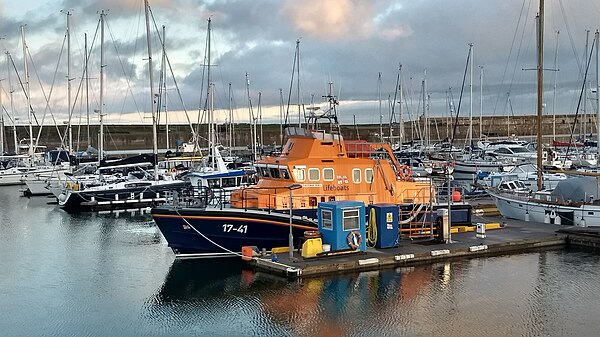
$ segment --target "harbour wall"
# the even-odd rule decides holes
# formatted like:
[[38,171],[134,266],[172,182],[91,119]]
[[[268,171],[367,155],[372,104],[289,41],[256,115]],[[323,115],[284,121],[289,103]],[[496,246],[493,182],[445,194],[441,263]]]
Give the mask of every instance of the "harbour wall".
[[[493,139],[514,136],[524,139],[535,139],[537,124],[535,115],[525,115],[523,116],[485,116],[480,120],[478,116],[473,119],[472,134],[474,140],[480,139],[480,123],[483,135]],[[152,149],[152,125],[105,125],[105,150]],[[429,118],[429,138],[432,143],[449,138],[454,133],[454,145],[464,145],[469,133],[469,118],[461,117],[455,120],[441,117]],[[382,125],[383,137],[380,137],[380,124],[359,124],[357,125],[341,125],[341,132],[346,139],[364,139],[371,141],[389,140],[390,128],[392,129],[392,141],[398,143],[398,124],[386,124]],[[556,133],[556,139],[567,141],[573,127],[574,115],[558,115],[554,116],[544,116],[542,123],[543,142],[548,144]],[[90,140],[88,143],[88,127],[75,125],[72,129],[74,149],[85,150],[88,145],[98,148],[99,125],[89,125]],[[65,124],[58,127],[49,125],[42,128],[39,144],[52,149],[61,145],[59,130],[62,137],[67,131]],[[280,145],[280,124],[266,124],[261,127],[257,125],[257,134],[262,136],[264,145]],[[241,147],[251,144],[250,127],[249,123],[239,123],[234,125],[231,141],[234,146]],[[404,123],[404,142],[424,138],[424,118]],[[169,125],[169,148],[174,148],[176,140],[187,141],[191,138],[191,130],[189,125]],[[218,140],[225,145],[230,145],[229,125],[218,125]],[[14,151],[13,126],[5,126],[5,150]],[[165,126],[158,126],[158,148],[167,148]],[[28,126],[16,126],[17,138],[26,145],[28,137]],[[588,135],[596,130],[594,116],[588,115],[585,127]],[[584,126],[583,119],[580,115],[574,129],[574,135],[583,134]],[[201,146],[206,146],[207,129],[206,125],[200,125]],[[38,134],[39,127],[33,126],[34,139]]]

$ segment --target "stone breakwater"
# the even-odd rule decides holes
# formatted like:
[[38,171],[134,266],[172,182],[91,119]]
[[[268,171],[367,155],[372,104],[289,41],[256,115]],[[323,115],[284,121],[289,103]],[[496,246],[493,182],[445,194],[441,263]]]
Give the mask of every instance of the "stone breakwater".
[[[105,149],[112,150],[146,149],[152,147],[152,130],[150,125],[105,125]],[[481,129],[483,135],[493,138],[512,135],[526,139],[532,138],[536,133],[536,116],[532,115],[522,116],[486,116],[482,118]],[[544,142],[551,142],[554,133],[559,140],[568,140],[574,121],[574,115],[558,115],[554,116],[544,116],[542,126]],[[342,135],[347,139],[363,139],[376,142],[381,141],[379,124],[341,125]],[[99,125],[91,125],[89,130],[90,138],[88,143],[88,127],[75,125],[72,130],[74,147],[84,151],[88,145],[98,148]],[[442,117],[429,118],[430,141],[435,142],[451,137],[454,127],[454,119]],[[248,123],[239,123],[234,126],[232,141],[236,147],[245,146],[251,143]],[[56,127],[51,125],[43,127],[39,144],[52,148],[60,146],[61,142]],[[408,142],[419,139],[424,127],[424,119],[404,122],[404,140]],[[192,134],[188,125],[169,125],[169,142],[171,149],[177,140],[188,141]],[[263,144],[274,145],[280,143],[280,124],[265,124],[263,128]],[[468,118],[462,117],[456,120],[455,144],[463,144],[468,134],[469,122]],[[5,126],[5,150],[14,151],[12,126]],[[218,139],[225,145],[229,144],[229,127],[225,125],[218,125]],[[166,127],[160,126],[158,130],[158,148],[166,148]],[[473,139],[480,139],[480,124],[479,117],[473,117]],[[28,126],[17,126],[17,139],[28,139]],[[586,124],[587,135],[595,126],[595,117],[588,114]],[[575,127],[575,135],[583,134],[584,118],[580,116]],[[382,127],[384,140],[389,139],[390,124],[386,124]],[[207,139],[207,125],[200,125],[200,138]],[[391,127],[393,137],[397,138],[399,126],[394,123]],[[60,125],[60,132],[64,135],[67,127]],[[33,127],[34,136],[38,134],[38,127]]]

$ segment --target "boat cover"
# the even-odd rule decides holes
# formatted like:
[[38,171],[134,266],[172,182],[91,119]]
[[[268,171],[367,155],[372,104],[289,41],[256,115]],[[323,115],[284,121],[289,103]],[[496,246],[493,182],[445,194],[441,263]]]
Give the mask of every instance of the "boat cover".
[[551,193],[554,196],[562,200],[581,201],[589,201],[592,199],[596,199],[600,198],[600,191],[598,181],[595,177],[583,176],[581,177],[572,177],[559,182],[556,187]]

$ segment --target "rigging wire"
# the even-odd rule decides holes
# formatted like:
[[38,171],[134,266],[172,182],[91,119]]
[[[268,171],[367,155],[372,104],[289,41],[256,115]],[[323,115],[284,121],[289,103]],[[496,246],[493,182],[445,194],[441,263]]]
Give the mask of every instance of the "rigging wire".
[[[60,130],[57,123],[49,103],[51,98],[56,78],[58,72],[58,68],[64,47],[65,39],[63,42],[63,48],[61,48],[61,52],[57,64],[54,75],[49,94],[47,96],[45,91],[40,77],[32,57],[31,53],[29,52],[29,48],[27,48],[27,55],[30,61],[39,84],[44,98],[46,103],[46,107],[43,115],[41,124],[36,120],[37,125],[39,128],[38,135],[35,146],[37,147],[39,140],[39,136],[43,127],[43,122],[45,118],[47,112],[49,111],[58,133],[59,137],[61,140],[62,145],[64,145],[64,139],[61,135]],[[31,112],[35,118],[35,112],[32,106],[30,106]],[[34,137],[31,134],[30,137]]]
[[452,148],[456,133],[458,124],[458,118],[460,111],[464,89],[465,84],[468,70],[471,56],[470,48],[469,51],[466,62],[461,88],[458,105],[456,113],[452,132],[451,137],[449,149],[451,149]]
[[[509,67],[517,39],[518,34],[521,26],[521,22],[524,16],[528,15],[530,6],[531,4],[531,0],[524,0],[523,1],[520,12],[519,18],[515,26],[513,37],[509,51],[509,53],[503,72],[500,84],[500,88],[504,87]],[[521,39],[517,48],[517,55],[515,58],[515,67],[513,70],[512,77],[507,90],[501,90],[501,94],[498,94],[495,104],[494,103],[493,115],[495,115],[499,103],[502,96],[504,96],[504,92],[507,92],[509,96],[512,88],[512,83],[516,70],[516,61],[519,57],[523,40],[524,28],[521,35]],[[529,1],[529,5],[525,9],[525,4]],[[505,112],[507,102],[505,100],[504,109]],[[492,130],[488,130],[488,132]]]
[[571,129],[569,142],[566,151],[565,155],[563,159],[563,164],[564,164],[569,152],[571,145],[573,141],[573,137],[577,123],[577,119],[579,114],[579,109],[581,105],[583,94],[585,90],[588,72],[594,50],[594,47],[597,48],[599,47],[595,45],[596,39],[595,38],[590,49],[589,59],[588,58],[582,83],[582,86],[580,91],[579,98],[575,115]]
[[[125,70],[124,64],[118,48],[112,31],[108,20],[105,17],[105,23],[112,41],[116,54],[118,60],[126,82],[127,89],[131,95],[135,108],[141,120],[143,120],[143,116],[140,112],[140,108],[135,98],[130,80],[133,75],[134,68],[134,64],[132,61],[131,69],[131,73],[128,75]],[[134,46],[133,55],[135,55],[137,51],[137,38]],[[125,100],[123,100],[122,108],[121,109],[121,113],[123,113],[125,104]],[[118,119],[120,120],[121,115]]]
[[[189,126],[193,136],[195,139],[194,129],[190,119],[189,114],[183,100],[179,86],[171,64],[168,54],[165,49],[165,56],[168,67],[170,71],[171,77],[173,81],[173,85],[175,86],[178,96],[187,120]],[[149,12],[156,31],[158,31],[157,24],[152,11],[151,7],[149,7]],[[158,37],[161,44],[165,44],[159,33]]]

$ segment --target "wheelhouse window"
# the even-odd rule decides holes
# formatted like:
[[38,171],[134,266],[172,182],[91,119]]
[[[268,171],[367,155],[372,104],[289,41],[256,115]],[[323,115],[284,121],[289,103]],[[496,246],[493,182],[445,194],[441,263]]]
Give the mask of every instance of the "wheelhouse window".
[[357,209],[353,209],[351,210],[344,210],[343,213],[343,229],[344,231],[351,230],[356,230],[360,229],[359,214],[359,210]]
[[236,185],[236,178],[223,178],[222,181],[222,187],[235,187]]
[[214,179],[208,179],[208,187],[211,188],[220,188],[220,179],[218,178]]
[[319,181],[320,179],[320,170],[317,168],[312,168],[308,169],[308,177],[310,181]]
[[269,170],[265,167],[258,167],[258,172],[260,177],[266,177],[266,178],[270,177],[269,172]]
[[366,170],[365,168],[365,182],[370,183],[374,182],[373,181],[373,170],[371,168],[367,168]]
[[333,228],[332,225],[332,210],[322,209],[321,210],[322,228],[331,230]]
[[359,169],[353,169],[352,174],[354,184],[355,183],[360,183],[361,181],[361,170]]
[[334,179],[334,169],[332,168],[324,168],[323,171],[323,180],[326,181],[333,181]]
[[283,168],[280,170],[281,176],[282,178],[288,180],[290,179],[290,175],[288,170],[287,168]]
[[280,173],[278,168],[269,168],[270,176],[273,178],[280,178]]

